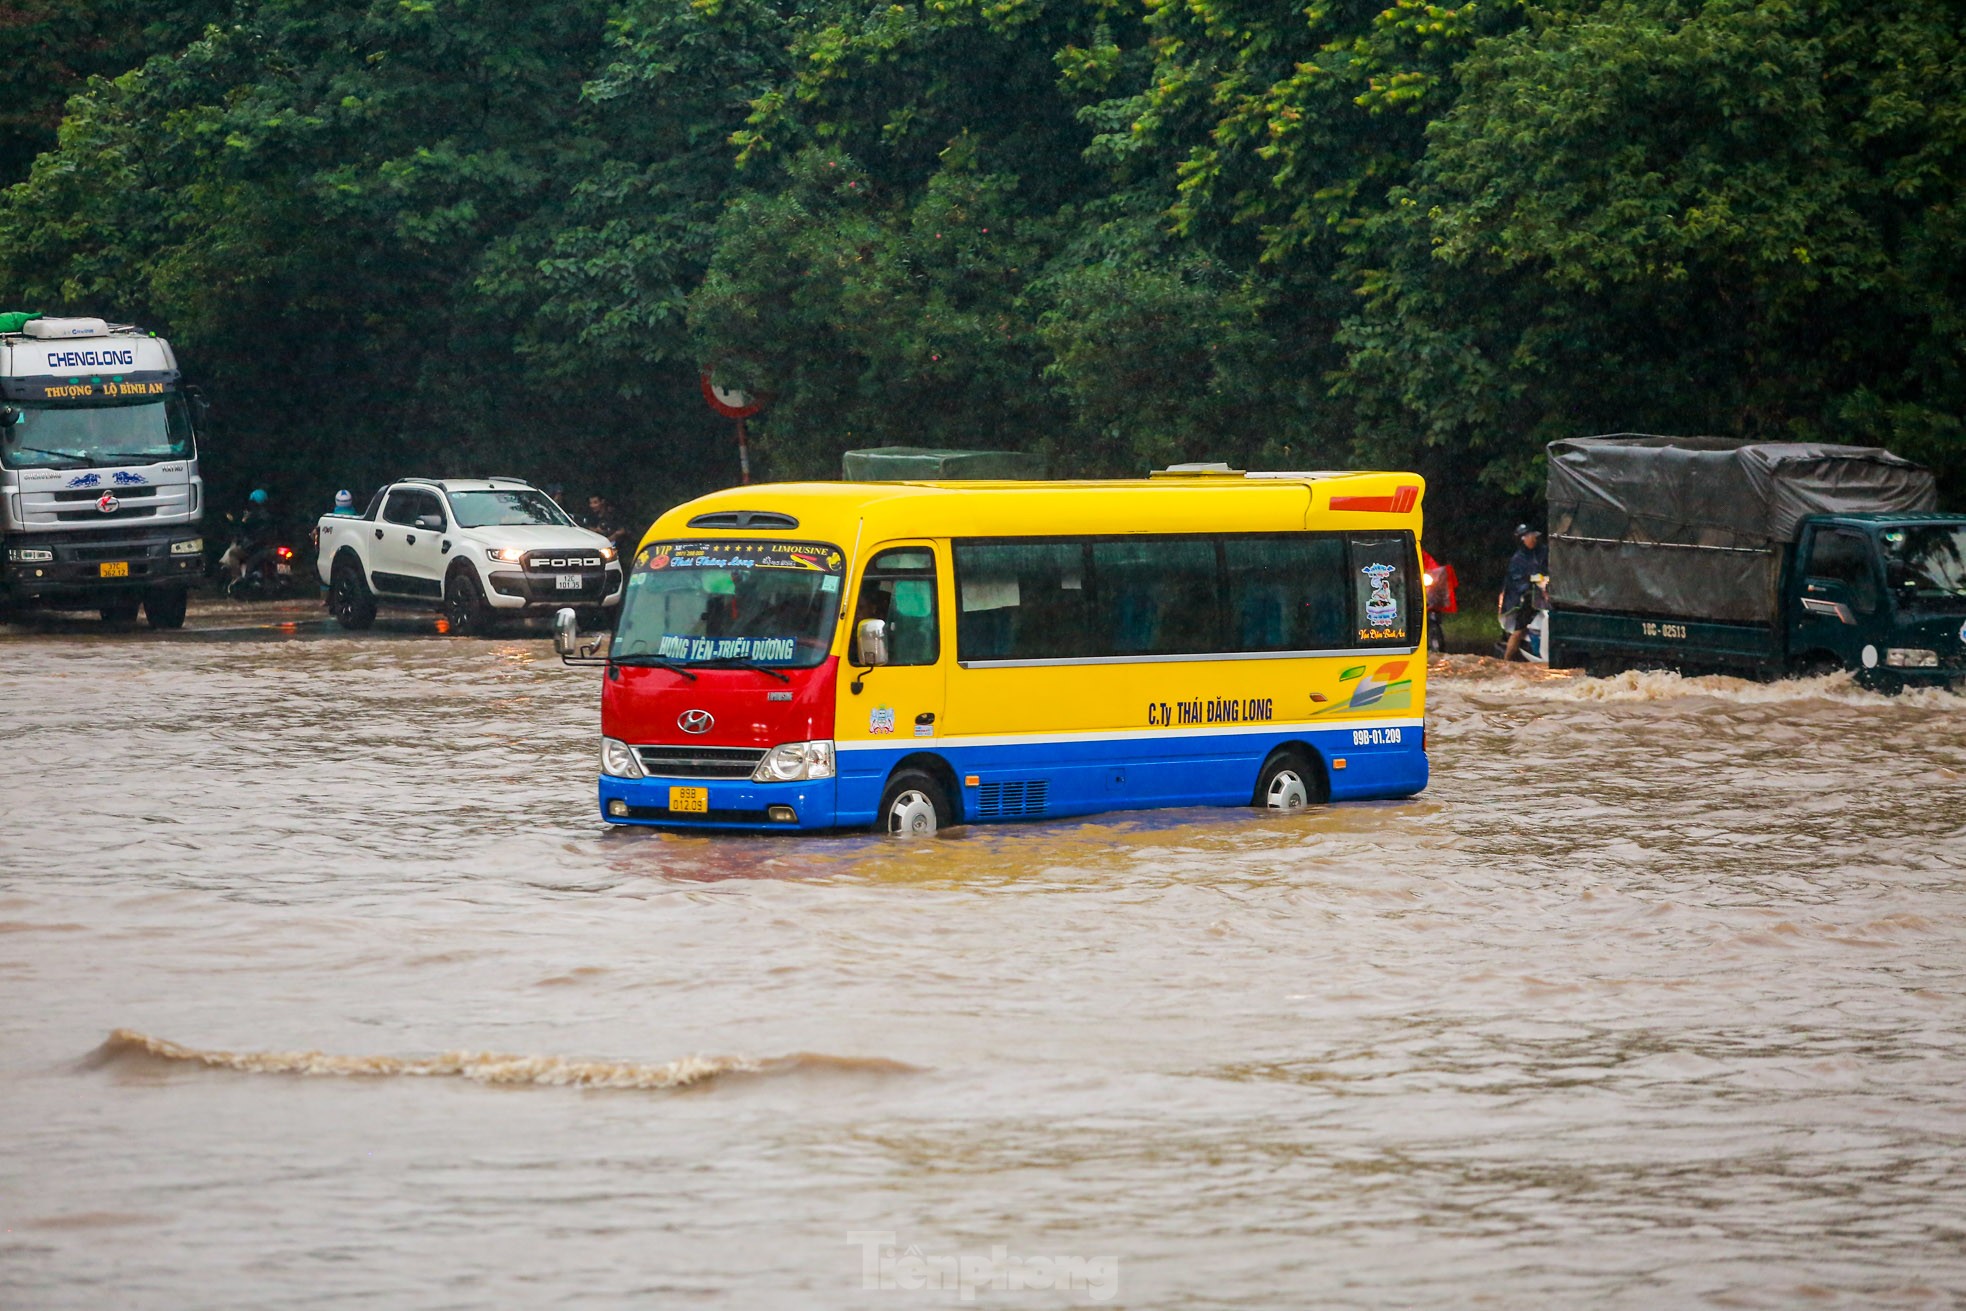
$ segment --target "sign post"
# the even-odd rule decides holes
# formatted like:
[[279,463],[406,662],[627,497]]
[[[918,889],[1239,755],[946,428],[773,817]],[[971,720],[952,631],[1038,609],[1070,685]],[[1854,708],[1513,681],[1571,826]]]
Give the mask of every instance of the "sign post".
[[748,485],[750,477],[746,420],[763,409],[765,405],[747,393],[734,389],[722,387],[714,382],[710,371],[706,370],[701,373],[701,383],[704,396],[712,410],[735,421],[740,468],[740,485]]

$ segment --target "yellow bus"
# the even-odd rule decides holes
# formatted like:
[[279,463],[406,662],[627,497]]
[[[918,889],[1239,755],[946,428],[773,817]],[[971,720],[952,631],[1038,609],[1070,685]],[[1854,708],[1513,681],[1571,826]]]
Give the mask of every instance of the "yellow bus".
[[[1140,480],[977,483],[807,483],[734,487],[672,509],[654,523],[637,549],[604,665],[600,810],[608,822],[694,828],[809,829],[870,826],[925,835],[950,825],[1163,806],[1228,805],[1290,809],[1331,800],[1404,797],[1425,788],[1425,607],[1418,552],[1423,481],[1411,473],[1171,473]],[[559,616],[561,653],[571,653],[573,613]]]

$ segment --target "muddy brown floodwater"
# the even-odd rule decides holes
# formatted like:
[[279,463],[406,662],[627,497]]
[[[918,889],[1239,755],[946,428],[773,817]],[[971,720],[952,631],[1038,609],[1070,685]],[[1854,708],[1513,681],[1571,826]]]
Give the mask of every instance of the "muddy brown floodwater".
[[1770,687],[1653,675],[1596,682],[1451,660],[1431,689],[1432,788],[1420,799],[1283,816],[1196,810],[964,831],[937,841],[716,838],[604,831],[593,810],[596,675],[558,666],[544,641],[315,633],[106,634],[82,624],[0,640],[0,1305],[11,1308],[728,1306],[1541,1307],[1947,1306],[1966,1293],[1966,700],[1930,691],[1887,701],[1838,678]]

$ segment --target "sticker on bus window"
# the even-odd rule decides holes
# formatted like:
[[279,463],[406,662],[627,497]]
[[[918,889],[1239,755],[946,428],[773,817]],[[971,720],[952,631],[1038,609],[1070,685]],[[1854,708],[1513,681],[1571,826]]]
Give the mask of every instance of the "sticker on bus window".
[[812,544],[775,542],[672,542],[652,544],[643,555],[641,568],[654,571],[695,568],[729,570],[767,569],[797,570],[837,574],[843,571],[843,554],[836,548]]
[[1357,639],[1362,642],[1402,641],[1407,639],[1405,563],[1407,552],[1405,541],[1397,539],[1374,541],[1354,539],[1352,543],[1353,564],[1355,569],[1355,607]]

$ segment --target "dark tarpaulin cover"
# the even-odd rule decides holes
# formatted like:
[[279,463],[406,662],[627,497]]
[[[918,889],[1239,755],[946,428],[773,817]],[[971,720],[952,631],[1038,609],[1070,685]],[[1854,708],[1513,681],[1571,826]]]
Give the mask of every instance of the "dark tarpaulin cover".
[[1801,518],[1815,513],[1925,512],[1937,507],[1930,471],[1881,449],[1816,443],[1744,442],[1726,438],[1620,435],[1554,441],[1548,449],[1552,605],[1559,607],[1750,623],[1777,623],[1783,550],[1794,541]]
[[976,480],[1004,480],[1043,479],[1045,470],[1038,456],[1019,452],[959,450],[897,446],[846,451],[843,457],[843,475],[846,481]]

